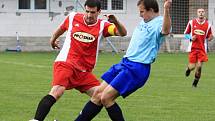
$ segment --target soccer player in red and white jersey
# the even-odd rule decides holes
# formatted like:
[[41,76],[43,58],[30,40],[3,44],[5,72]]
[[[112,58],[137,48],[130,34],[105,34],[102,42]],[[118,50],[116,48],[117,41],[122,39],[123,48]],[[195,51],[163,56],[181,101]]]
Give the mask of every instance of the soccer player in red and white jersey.
[[85,93],[91,97],[95,89],[100,83],[92,73],[92,71],[95,65],[98,53],[98,49],[99,43],[102,37],[115,36],[126,36],[127,32],[124,26],[118,21],[114,15],[108,15],[106,20],[98,19],[98,15],[100,14],[101,10],[101,4],[99,0],[85,0],[85,13],[77,13],[73,12],[66,17],[66,18],[53,35],[50,40],[51,45],[53,49],[60,49],[59,43],[60,42],[56,39],[66,31],[67,31],[67,35],[62,48],[54,63],[53,71],[53,75],[52,88],[48,95],[42,98],[38,105],[36,113],[34,119],[31,121],[43,121],[53,105],[63,94],[65,90],[69,90],[74,88],[78,90],[83,93]]
[[207,62],[208,61],[207,52],[207,41],[211,41],[213,38],[212,29],[211,31],[211,26],[206,19],[205,14],[205,10],[202,8],[198,8],[197,11],[198,18],[191,20],[188,23],[184,33],[186,35],[185,37],[190,40],[189,47],[188,46],[189,56],[189,62],[185,75],[188,76],[190,75],[190,72],[196,68],[195,77],[192,85],[194,86],[192,87],[197,87],[197,85],[201,76],[201,73],[203,62]]

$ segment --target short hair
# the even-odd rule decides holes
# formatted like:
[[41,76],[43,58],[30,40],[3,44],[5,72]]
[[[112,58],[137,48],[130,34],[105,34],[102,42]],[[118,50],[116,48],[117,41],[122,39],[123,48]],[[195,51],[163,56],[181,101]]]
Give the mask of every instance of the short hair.
[[200,9],[203,9],[205,12],[205,9],[201,7],[196,9],[198,10],[197,11]]
[[155,11],[154,12],[158,13],[159,11],[159,6],[157,0],[139,0],[137,4],[138,7],[140,4],[144,5],[145,8],[148,12],[151,8]]
[[97,11],[99,11],[101,8],[101,4],[100,0],[86,0],[84,6],[87,7],[85,6],[92,7],[97,7]]

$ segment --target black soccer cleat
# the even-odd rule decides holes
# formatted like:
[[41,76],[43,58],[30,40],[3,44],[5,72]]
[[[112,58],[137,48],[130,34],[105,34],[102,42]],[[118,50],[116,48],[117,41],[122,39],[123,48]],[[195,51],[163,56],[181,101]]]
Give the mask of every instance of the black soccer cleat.
[[198,79],[194,79],[192,86],[195,87],[197,87],[197,85],[199,81]]
[[185,75],[187,78],[190,74],[191,70],[188,68],[187,67],[185,74]]

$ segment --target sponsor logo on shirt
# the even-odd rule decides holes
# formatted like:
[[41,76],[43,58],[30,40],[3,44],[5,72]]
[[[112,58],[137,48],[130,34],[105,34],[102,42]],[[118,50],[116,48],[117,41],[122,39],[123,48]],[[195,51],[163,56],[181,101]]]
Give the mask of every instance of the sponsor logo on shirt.
[[92,35],[88,33],[82,32],[75,32],[73,35],[74,38],[79,41],[88,43],[89,42],[93,42],[95,39],[96,38]]
[[195,32],[194,33],[197,35],[205,35],[205,32],[201,30],[197,29],[193,31]]

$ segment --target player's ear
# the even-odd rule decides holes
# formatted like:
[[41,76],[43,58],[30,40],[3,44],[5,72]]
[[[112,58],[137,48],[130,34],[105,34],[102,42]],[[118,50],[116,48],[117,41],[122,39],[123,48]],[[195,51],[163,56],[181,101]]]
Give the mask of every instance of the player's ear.
[[154,12],[154,9],[152,8],[151,7],[149,11]]

